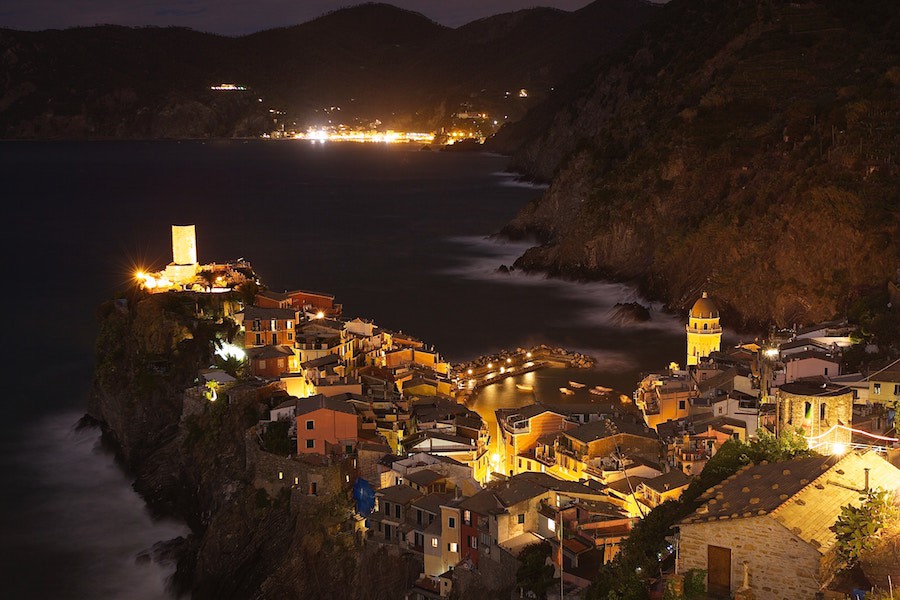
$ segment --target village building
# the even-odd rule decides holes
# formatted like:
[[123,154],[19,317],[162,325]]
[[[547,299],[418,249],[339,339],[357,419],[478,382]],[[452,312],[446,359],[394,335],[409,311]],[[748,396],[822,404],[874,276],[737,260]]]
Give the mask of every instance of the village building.
[[357,416],[352,406],[345,401],[318,395],[307,398],[299,399],[296,404],[297,454],[348,454],[354,451],[358,440],[357,429]]
[[676,572],[683,573],[690,569],[703,569],[707,574],[707,588],[711,598],[751,597],[757,600],[813,600],[818,592],[825,591],[836,570],[828,567],[826,559],[835,542],[835,536],[831,529],[844,505],[858,506],[867,489],[879,489],[900,492],[900,471],[874,452],[863,454],[852,453],[842,456],[799,458],[790,461],[747,466],[735,475],[709,490],[701,497],[706,503],[679,523]]
[[840,452],[849,448],[852,441],[853,393],[848,387],[827,383],[795,382],[780,386],[777,391],[778,433],[786,429],[800,429],[808,441],[811,449],[828,453],[833,451]]

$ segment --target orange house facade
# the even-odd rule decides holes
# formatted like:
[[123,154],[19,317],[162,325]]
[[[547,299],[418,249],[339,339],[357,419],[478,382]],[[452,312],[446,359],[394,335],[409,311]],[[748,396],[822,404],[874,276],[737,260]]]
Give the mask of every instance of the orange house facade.
[[299,400],[296,409],[297,435],[297,454],[345,454],[353,451],[357,444],[357,416],[351,405],[345,401],[319,395]]
[[502,458],[505,462],[504,474],[513,475],[517,472],[516,463],[517,456],[535,448],[539,438],[547,434],[558,433],[576,427],[576,423],[569,421],[565,415],[554,411],[540,404],[533,404],[516,409],[498,409],[496,413],[500,438],[500,444],[503,454]]
[[293,345],[295,340],[295,326],[297,319],[297,313],[294,309],[266,308],[251,306],[234,316],[244,330],[244,344],[247,348],[257,346],[274,345]]

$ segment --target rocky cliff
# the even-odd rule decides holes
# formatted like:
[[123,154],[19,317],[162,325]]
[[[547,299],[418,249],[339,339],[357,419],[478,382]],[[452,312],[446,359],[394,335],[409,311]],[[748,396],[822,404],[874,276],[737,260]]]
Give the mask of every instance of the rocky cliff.
[[[104,435],[136,476],[135,487],[155,512],[185,519],[192,532],[187,538],[168,544],[179,563],[172,587],[195,598],[299,598],[326,597],[350,600],[401,597],[418,574],[418,567],[401,558],[391,558],[391,569],[384,569],[386,557],[361,545],[347,525],[350,503],[340,465],[308,465],[264,451],[253,427],[278,391],[277,386],[247,383],[231,387],[212,402],[194,380],[198,369],[209,364],[214,341],[229,330],[221,321],[221,306],[208,305],[202,296],[168,294],[149,296],[134,293],[129,298],[101,306],[96,374],[88,413],[102,425]],[[322,482],[317,496],[292,483],[316,475]]]
[[534,178],[553,181],[548,192],[525,207],[503,232],[510,236],[535,236],[542,242],[519,259],[515,266],[563,276],[630,280],[676,309],[687,308],[705,288],[717,298],[734,326],[773,322],[783,325],[827,319],[844,310],[861,288],[883,285],[900,264],[900,170],[896,164],[900,146],[900,60],[897,4],[880,0],[849,4],[829,0],[794,3],[772,1],[674,0],[616,56],[582,71],[552,99],[497,135],[492,148],[513,155],[513,168]]

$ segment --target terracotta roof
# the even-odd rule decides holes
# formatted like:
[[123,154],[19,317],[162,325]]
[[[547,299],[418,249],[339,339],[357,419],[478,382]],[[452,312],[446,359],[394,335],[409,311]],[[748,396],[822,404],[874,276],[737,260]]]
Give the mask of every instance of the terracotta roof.
[[411,505],[435,515],[440,515],[440,507],[455,496],[451,493],[431,493],[413,501]]

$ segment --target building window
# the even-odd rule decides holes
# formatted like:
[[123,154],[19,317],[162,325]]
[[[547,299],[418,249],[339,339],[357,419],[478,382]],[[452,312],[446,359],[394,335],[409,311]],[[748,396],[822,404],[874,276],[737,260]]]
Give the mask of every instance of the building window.
[[306,430],[314,430],[314,420],[306,420],[305,427],[306,425]]
[[452,543],[448,543],[448,551],[455,553],[458,552],[458,544],[455,542],[450,542]]
[[315,440],[313,439],[307,439],[306,442],[306,448],[309,449],[314,449],[315,445]]
[[437,548],[438,546],[438,540],[436,537],[432,537],[431,540],[431,545],[433,548]]
[[477,538],[477,536],[469,536],[468,541],[469,539],[469,547],[473,549],[477,549],[478,545]]
[[261,334],[257,333],[256,335],[255,333],[255,345],[261,345],[262,341]]
[[686,406],[686,401],[684,400],[679,400],[679,410],[685,410]]
[[293,322],[289,320],[287,321],[286,322],[286,328],[288,329],[292,329],[293,327]]
[[877,395],[881,395],[881,383],[874,383],[873,389],[873,393]]
[[309,495],[317,495],[317,482],[310,482],[309,485]]
[[451,517],[453,516],[449,517],[448,518],[448,527],[451,528],[455,528],[456,520],[455,522],[455,517]]
[[384,504],[384,510],[385,514],[389,516],[391,511],[391,509],[390,511],[391,506],[390,502],[385,501]]
[[395,510],[395,518],[400,519],[401,515],[401,507],[398,503],[394,506]]
[[900,396],[900,384],[895,384],[894,387],[893,395],[896,396]]
[[421,509],[416,509],[416,523],[420,525],[423,523],[423,513]]
[[819,417],[820,421],[824,421],[826,417],[826,405],[827,404],[824,403],[820,404]]
[[463,514],[464,519],[464,523],[467,525],[471,525],[471,513],[469,510],[465,510]]
[[549,517],[547,519],[547,524],[548,528],[551,532],[555,532],[556,530],[556,520]]
[[525,522],[525,514],[523,513],[519,513],[517,519],[518,524],[524,524]]
[[424,546],[424,535],[418,532],[414,532],[414,545],[418,547],[420,547]]
[[518,459],[518,467],[521,471],[522,468],[522,458]]
[[270,322],[270,330],[272,331],[276,331],[277,329],[277,321],[274,319],[273,318]]

